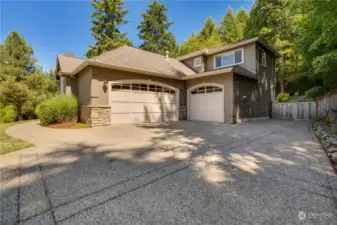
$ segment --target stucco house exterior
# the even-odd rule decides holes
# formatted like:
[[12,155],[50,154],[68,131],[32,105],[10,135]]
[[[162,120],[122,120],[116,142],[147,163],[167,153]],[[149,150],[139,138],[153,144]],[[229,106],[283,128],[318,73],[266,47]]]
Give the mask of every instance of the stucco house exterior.
[[82,59],[60,55],[57,56],[57,79],[60,80],[60,94],[72,94],[77,96],[80,105],[79,112],[80,121],[96,126],[117,123],[135,123],[186,120],[211,121],[230,123],[269,118],[272,102],[275,96],[275,61],[279,54],[274,50],[261,38],[257,37],[216,48],[204,49],[179,57],[175,59],[131,47],[124,46],[90,59]]

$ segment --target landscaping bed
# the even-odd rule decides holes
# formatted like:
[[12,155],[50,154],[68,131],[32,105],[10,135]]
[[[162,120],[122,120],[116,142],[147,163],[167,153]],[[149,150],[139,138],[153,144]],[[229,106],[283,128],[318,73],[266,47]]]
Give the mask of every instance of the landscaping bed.
[[334,113],[336,112],[330,112],[329,115],[322,120],[314,122],[313,125],[313,130],[315,133],[323,148],[327,155],[330,159],[332,163],[334,168],[337,170],[337,120],[335,120],[335,116]]
[[22,122],[18,122],[16,123],[10,123],[0,124],[0,155],[23,149],[34,146],[33,144],[29,143],[19,139],[13,138],[9,136],[5,133],[5,130],[11,126]]

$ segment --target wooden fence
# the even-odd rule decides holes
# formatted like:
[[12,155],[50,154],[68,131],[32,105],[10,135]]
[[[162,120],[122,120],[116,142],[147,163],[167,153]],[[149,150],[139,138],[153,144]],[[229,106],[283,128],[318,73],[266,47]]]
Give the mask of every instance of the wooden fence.
[[319,119],[324,117],[328,114],[329,110],[337,110],[337,92],[333,92],[323,96],[316,98],[316,102],[317,118]]
[[276,103],[272,103],[272,117],[276,119],[301,120],[315,120],[316,118],[316,102],[298,102],[288,103],[274,102]]

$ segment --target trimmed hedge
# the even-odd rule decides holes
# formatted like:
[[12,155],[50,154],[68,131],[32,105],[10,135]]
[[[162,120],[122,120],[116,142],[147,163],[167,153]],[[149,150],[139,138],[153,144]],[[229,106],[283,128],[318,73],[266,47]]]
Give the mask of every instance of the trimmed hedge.
[[76,97],[73,96],[61,95],[52,98],[42,103],[39,109],[38,115],[40,119],[41,125],[44,125],[43,126],[55,123],[74,122],[78,121],[77,120],[78,108],[78,103]]

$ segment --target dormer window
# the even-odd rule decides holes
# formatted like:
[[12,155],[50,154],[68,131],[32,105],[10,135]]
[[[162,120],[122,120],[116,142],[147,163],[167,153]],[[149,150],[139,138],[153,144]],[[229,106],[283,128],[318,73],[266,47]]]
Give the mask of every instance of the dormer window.
[[243,63],[243,49],[239,49],[241,50],[231,51],[233,52],[228,52],[218,55],[215,56],[215,68],[219,68],[226,67]]
[[195,58],[194,61],[194,67],[198,67],[201,66],[201,57],[197,57],[199,58]]

